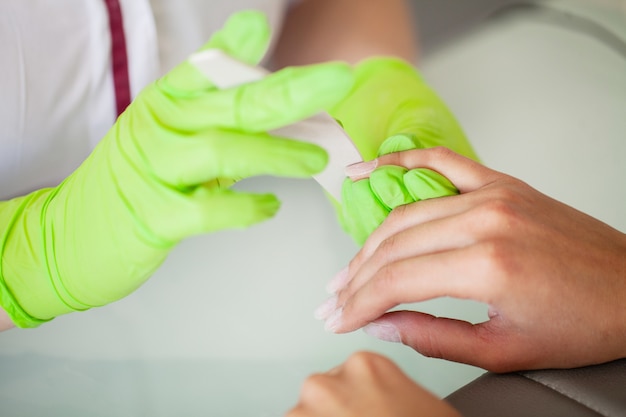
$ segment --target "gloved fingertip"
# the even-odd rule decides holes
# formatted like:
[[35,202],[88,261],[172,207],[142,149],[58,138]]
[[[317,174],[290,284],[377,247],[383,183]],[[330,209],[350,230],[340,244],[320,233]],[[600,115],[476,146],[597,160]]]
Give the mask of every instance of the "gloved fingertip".
[[323,171],[327,165],[329,161],[329,157],[328,152],[324,149],[316,145],[312,144],[306,144],[312,147],[307,151],[305,156],[302,160],[302,164],[305,169],[304,175],[307,176],[317,174]]
[[273,194],[255,194],[231,192],[231,209],[223,213],[223,221],[216,223],[218,229],[244,229],[267,220],[275,216],[280,209],[281,203],[279,199]]
[[[250,164],[242,165],[240,169],[248,171],[240,171],[240,175],[247,177],[257,175],[270,175],[279,177],[302,178],[308,178],[323,171],[328,164],[329,158],[327,151],[317,145],[305,142],[291,141],[290,146],[282,148],[276,147],[273,152],[269,153],[259,150],[254,166]],[[261,171],[249,171],[255,167]],[[290,144],[283,140],[285,145]]]
[[317,106],[321,106],[325,108],[331,107],[346,97],[351,89],[354,82],[354,77],[352,68],[347,64],[343,62],[326,62],[328,63],[315,64],[304,67],[288,67],[273,74],[277,83],[284,83],[288,81],[288,90],[294,94],[294,103],[305,102],[311,101]]
[[186,210],[182,209],[173,215],[173,219],[168,223],[171,227],[167,231],[167,235],[172,239],[181,240],[188,237],[228,229],[244,229],[273,217],[280,208],[281,202],[274,194],[259,194],[239,192],[228,189],[217,189],[204,186],[198,188],[188,196],[188,202],[185,206]]
[[406,167],[387,165],[379,168],[370,175],[370,184],[373,192],[384,206],[390,210],[392,210],[399,206],[411,203],[416,201],[408,190],[404,182],[404,176],[409,171]]
[[371,190],[369,179],[353,182],[347,178],[344,182],[342,190],[342,226],[358,245],[362,246],[369,236],[384,220],[390,212]]
[[380,146],[378,152],[378,156],[415,149],[419,149],[422,148],[420,141],[414,135],[410,134],[397,134],[387,138]]
[[159,89],[172,97],[184,98],[195,96],[201,92],[214,88],[214,84],[188,61],[181,63],[156,82]]
[[225,23],[221,30],[214,34],[211,38],[200,50],[215,48],[221,49],[229,55],[236,59],[251,65],[256,65],[262,59],[268,48],[271,36],[271,28],[268,20],[265,14],[257,10],[243,10],[232,15]]
[[274,216],[279,210],[281,206],[281,202],[275,195],[271,194],[264,194],[255,196],[254,201],[255,199],[256,213],[259,215],[253,219],[253,222],[256,223],[257,218],[261,221]]
[[429,169],[421,168],[408,171],[404,176],[404,183],[407,189],[416,201],[455,195],[459,194],[457,188],[445,177],[439,173]]
[[[198,51],[214,48],[219,49],[236,59],[255,66],[262,58],[268,47],[271,36],[271,29],[265,15],[258,11],[246,10],[234,14],[227,20],[223,27],[212,36]],[[158,81],[160,88],[173,96],[184,97],[199,91],[215,88],[213,83],[189,62],[185,60]]]

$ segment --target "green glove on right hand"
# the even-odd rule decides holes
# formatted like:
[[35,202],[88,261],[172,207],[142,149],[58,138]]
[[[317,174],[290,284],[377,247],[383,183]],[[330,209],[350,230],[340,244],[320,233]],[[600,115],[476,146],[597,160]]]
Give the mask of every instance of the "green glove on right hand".
[[[365,161],[373,159],[378,155],[418,148],[444,146],[477,161],[476,155],[461,128],[445,104],[431,88],[427,86],[416,69],[407,62],[393,58],[370,58],[355,67],[356,82],[349,96],[332,109],[330,113],[339,120],[355,143]],[[419,200],[456,194],[457,190],[447,179],[435,172],[427,169],[407,170],[401,167],[378,167],[369,178],[353,182],[348,179],[344,182],[341,205],[338,209],[340,221],[343,227],[358,244],[362,244],[375,228],[379,226],[393,208]]]
[[[18,327],[32,327],[61,314],[103,305],[124,297],[141,285],[162,262],[173,247],[186,237],[227,228],[241,228],[272,217],[280,205],[275,196],[235,192],[224,187],[223,181],[264,174],[277,176],[308,177],[322,170],[328,161],[325,151],[315,145],[271,136],[267,131],[301,120],[335,104],[347,94],[353,82],[351,69],[345,64],[327,64],[282,70],[256,83],[219,91],[189,63],[185,62],[145,89],[120,117],[113,127],[83,164],[58,187],[36,191],[27,196],[0,203],[0,304]],[[204,48],[221,48],[235,58],[254,65],[260,60],[268,44],[269,28],[264,16],[256,12],[243,12],[233,16]]]

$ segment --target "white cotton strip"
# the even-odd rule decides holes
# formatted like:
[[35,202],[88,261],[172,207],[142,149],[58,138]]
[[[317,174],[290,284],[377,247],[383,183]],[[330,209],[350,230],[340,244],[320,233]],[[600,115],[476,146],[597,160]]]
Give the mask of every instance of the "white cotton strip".
[[[362,161],[362,158],[353,142],[337,122],[328,113],[322,112],[291,125],[271,131],[273,135],[300,140],[317,144],[326,150],[329,156],[329,162],[325,170],[314,176],[316,181],[340,203],[342,184],[345,178],[344,167]],[[220,89],[235,87],[239,85],[260,80],[270,73],[265,69],[248,65],[237,60],[217,49],[210,49],[193,54],[188,60]]]

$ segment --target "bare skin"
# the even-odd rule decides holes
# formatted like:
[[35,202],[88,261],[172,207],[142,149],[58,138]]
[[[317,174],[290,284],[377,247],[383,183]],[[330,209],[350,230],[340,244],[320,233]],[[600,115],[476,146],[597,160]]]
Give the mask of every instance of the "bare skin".
[[[327,328],[340,334],[364,327],[368,333],[386,340],[405,343],[424,355],[475,365],[496,372],[542,368],[568,368],[606,362],[626,356],[626,235],[591,217],[544,195],[519,180],[492,170],[443,148],[393,154],[379,158],[378,163],[404,166],[408,168],[425,167],[440,172],[454,183],[461,195],[419,202],[397,208],[370,237],[349,265],[347,276],[340,280],[335,311],[325,314]],[[490,305],[490,320],[479,324],[437,317],[413,311],[387,312],[402,303],[417,302],[444,296],[475,300]]]
[[273,63],[279,68],[290,65],[301,65],[334,60],[342,60],[353,64],[371,56],[381,55],[398,57],[416,63],[418,47],[414,28],[407,0],[303,0],[294,5],[287,16],[280,37],[273,55]]
[[6,312],[0,306],[0,331],[4,331],[10,329],[14,327],[13,323]]
[[289,417],[414,417],[418,416],[441,417],[460,417],[460,414],[449,405],[418,385],[406,375],[390,360],[380,355],[369,352],[359,352],[354,354],[341,365],[325,373],[315,374],[306,379],[302,387],[298,404],[285,415]]

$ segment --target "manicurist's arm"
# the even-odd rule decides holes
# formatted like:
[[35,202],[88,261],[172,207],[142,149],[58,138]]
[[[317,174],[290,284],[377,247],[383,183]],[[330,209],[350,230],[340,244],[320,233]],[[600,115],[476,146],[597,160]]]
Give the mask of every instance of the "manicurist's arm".
[[[274,66],[301,65],[318,61],[347,61],[355,67],[356,82],[349,95],[337,105],[328,109],[329,113],[340,122],[355,144],[364,160],[371,160],[381,154],[403,150],[443,146],[473,159],[479,159],[463,131],[445,104],[427,84],[417,69],[418,42],[412,13],[406,0],[302,0],[294,5],[289,12],[273,56]],[[350,198],[336,204],[341,224],[357,243],[363,243],[367,237],[389,214],[391,207],[381,204],[370,188],[370,184],[368,180],[353,184],[349,182],[344,185]],[[431,171],[423,170],[416,180],[420,193],[400,202],[405,204],[416,199],[423,199],[456,194],[456,190],[446,179]],[[393,189],[393,178],[405,174],[400,170],[388,171],[389,181],[378,181],[383,188]]]
[[416,62],[418,47],[411,12],[406,1],[402,0],[303,0],[293,5],[288,14],[273,56],[274,64],[278,67],[293,65],[302,65],[317,62],[333,60],[342,60],[353,64],[371,56],[394,56],[412,62]]
[[0,331],[1,331],[7,330],[15,326],[11,320],[10,320],[6,312],[0,307]]

